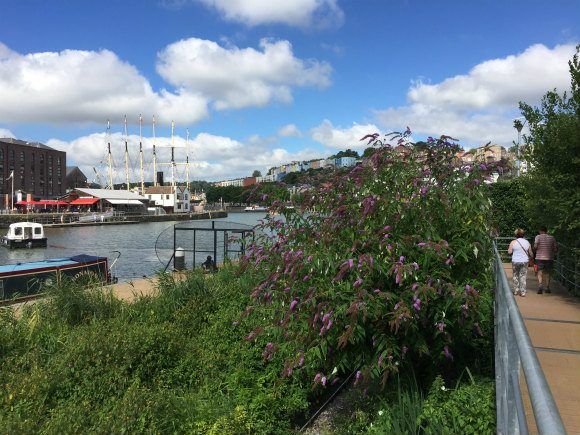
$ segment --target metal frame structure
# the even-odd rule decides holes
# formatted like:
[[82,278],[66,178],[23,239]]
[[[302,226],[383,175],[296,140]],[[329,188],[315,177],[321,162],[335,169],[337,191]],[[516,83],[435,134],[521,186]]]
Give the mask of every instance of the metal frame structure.
[[[216,228],[216,221],[211,221],[211,228],[203,227],[189,227],[174,225],[173,232],[173,252],[171,257],[165,267],[164,272],[166,271],[175,257],[176,250],[178,249],[177,242],[179,232],[193,232],[192,239],[192,249],[181,248],[184,252],[188,252],[192,254],[192,268],[195,268],[196,262],[196,254],[200,253],[207,254],[213,254],[213,261],[217,263],[218,256],[218,252],[223,252],[223,260],[229,259],[232,253],[241,256],[245,254],[248,236],[251,235],[253,238],[254,232],[253,228],[236,228],[232,227],[220,228]],[[197,232],[206,233],[208,232],[213,233],[212,249],[200,249],[197,245]],[[240,245],[240,249],[230,249],[231,242],[229,238],[233,235],[239,235]],[[218,239],[222,245],[222,249],[218,251]],[[221,233],[220,237],[217,236]]]
[[538,432],[542,434],[562,434],[566,433],[558,410],[527,331],[522,317],[507,280],[502,260],[495,241],[494,244],[495,310],[495,363],[497,430],[497,434],[527,434],[528,430],[519,382],[520,364],[523,370]]

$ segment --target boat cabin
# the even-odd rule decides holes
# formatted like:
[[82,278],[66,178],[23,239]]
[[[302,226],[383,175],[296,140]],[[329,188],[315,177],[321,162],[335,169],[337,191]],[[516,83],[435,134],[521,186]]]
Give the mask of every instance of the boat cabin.
[[2,239],[2,244],[9,248],[18,248],[47,247],[47,241],[42,224],[30,222],[20,222],[16,223],[10,224],[7,234]]

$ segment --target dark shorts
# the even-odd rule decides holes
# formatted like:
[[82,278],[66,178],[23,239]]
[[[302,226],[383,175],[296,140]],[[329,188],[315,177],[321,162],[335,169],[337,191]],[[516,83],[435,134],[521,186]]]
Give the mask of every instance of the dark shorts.
[[536,260],[536,263],[538,267],[538,270],[545,270],[549,271],[553,269],[553,260],[538,260],[540,259]]

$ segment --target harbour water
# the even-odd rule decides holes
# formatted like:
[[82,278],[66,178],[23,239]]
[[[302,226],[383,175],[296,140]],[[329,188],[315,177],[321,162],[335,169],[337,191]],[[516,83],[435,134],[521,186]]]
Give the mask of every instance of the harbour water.
[[[113,269],[114,275],[122,281],[154,275],[157,271],[162,270],[171,258],[173,242],[173,228],[175,224],[180,225],[211,227],[211,220],[186,222],[158,222],[124,225],[94,226],[57,228],[45,228],[48,244],[47,248],[9,250],[0,247],[0,264],[12,264],[52,258],[61,258],[81,254],[88,254],[108,257],[111,263],[118,255],[113,251],[118,251],[122,254]],[[220,228],[231,222],[233,226],[240,224],[245,227],[257,224],[259,220],[265,217],[266,213],[229,213],[228,218],[214,219]],[[191,250],[191,243],[184,232],[177,244]],[[197,236],[202,239],[198,244],[198,248],[203,246],[203,237],[209,247],[211,235],[201,233]],[[196,260],[197,265],[206,258],[200,254]],[[191,266],[192,259],[190,254],[186,258],[186,263]]]

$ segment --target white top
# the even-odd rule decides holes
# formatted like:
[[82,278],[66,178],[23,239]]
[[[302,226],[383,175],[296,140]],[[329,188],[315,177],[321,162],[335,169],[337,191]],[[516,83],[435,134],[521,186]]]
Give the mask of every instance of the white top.
[[526,239],[522,238],[517,238],[512,244],[512,263],[528,263],[529,257],[527,253],[530,249],[531,245]]

